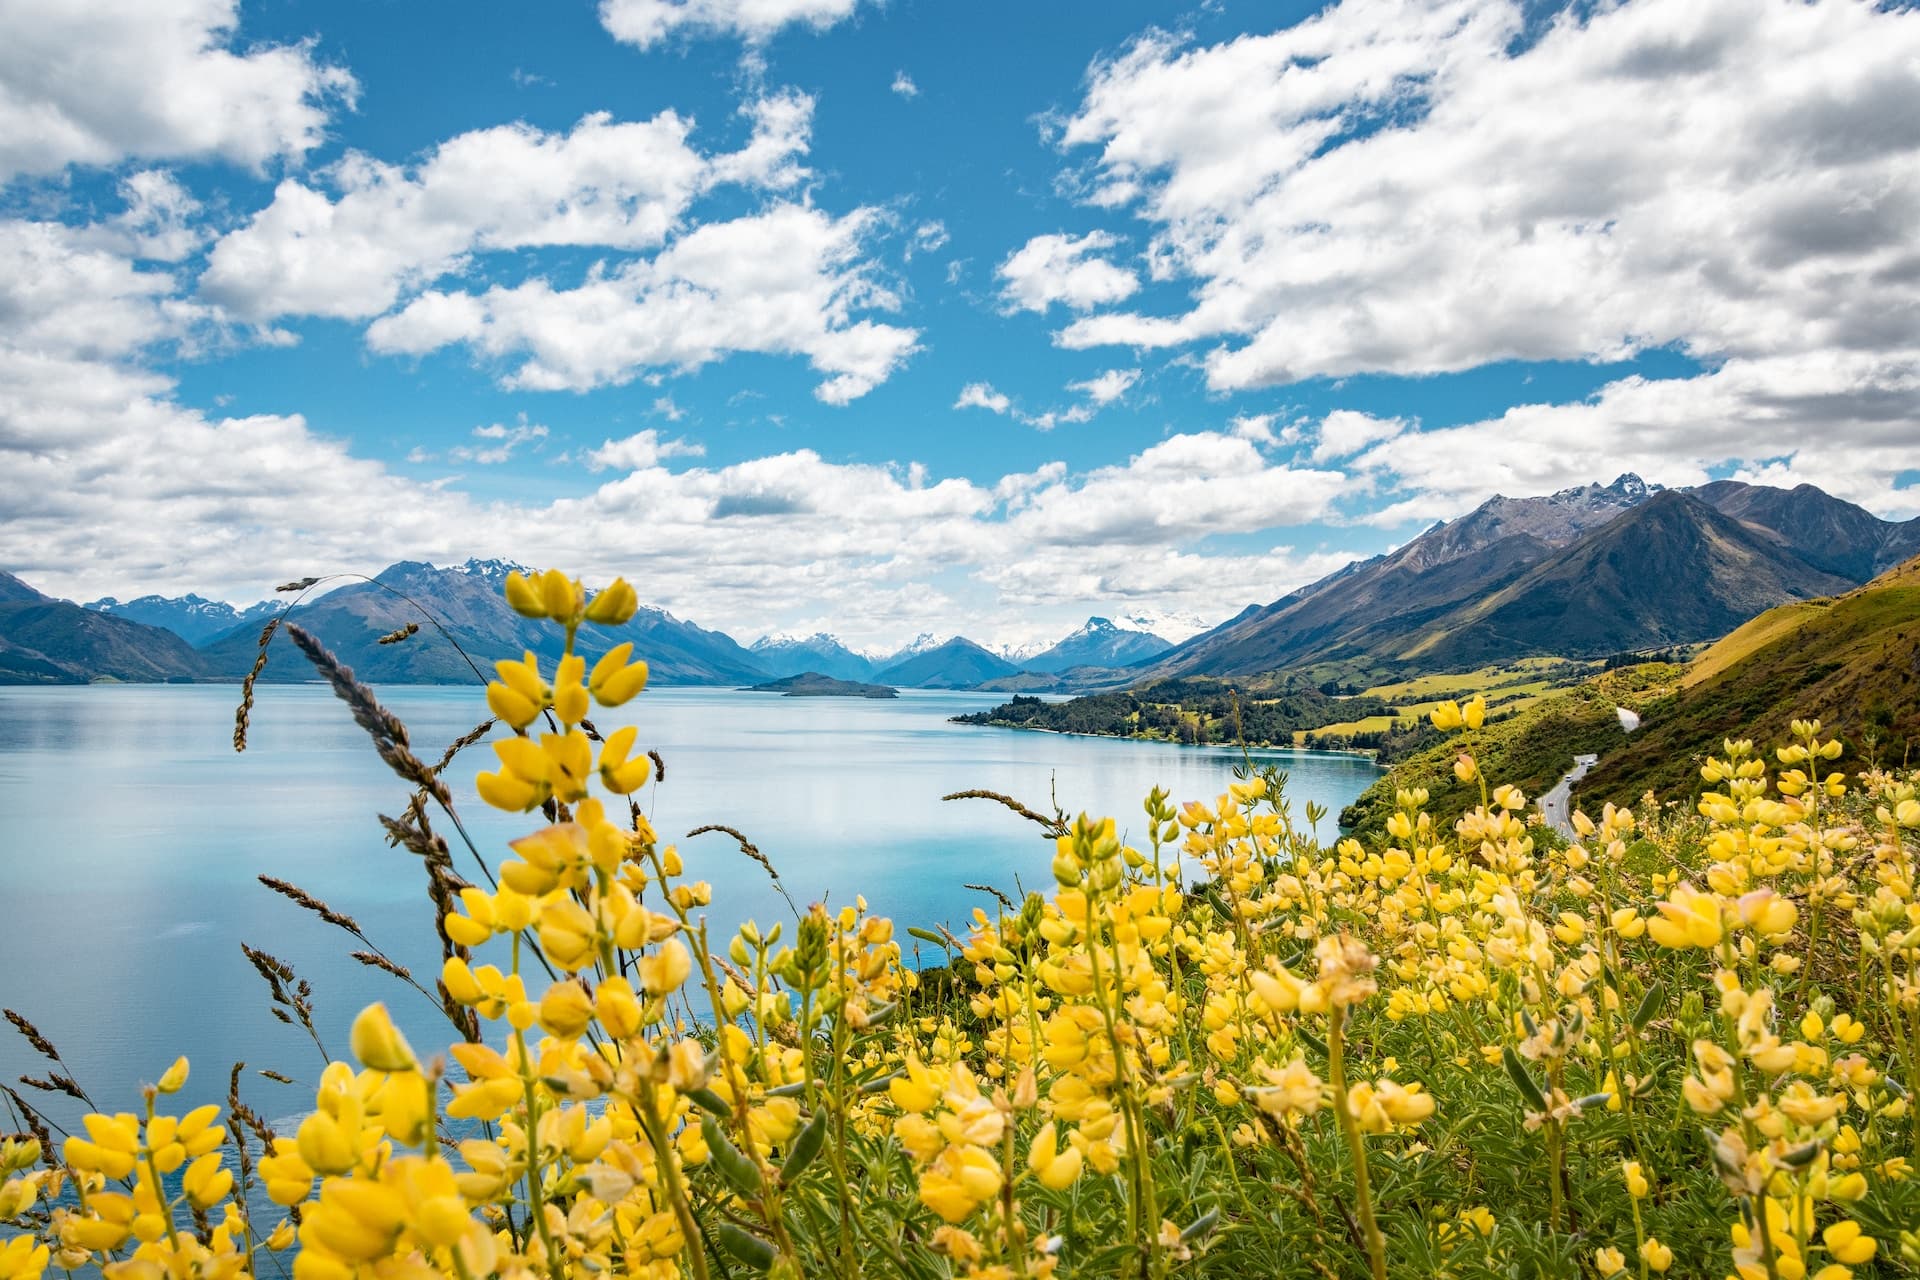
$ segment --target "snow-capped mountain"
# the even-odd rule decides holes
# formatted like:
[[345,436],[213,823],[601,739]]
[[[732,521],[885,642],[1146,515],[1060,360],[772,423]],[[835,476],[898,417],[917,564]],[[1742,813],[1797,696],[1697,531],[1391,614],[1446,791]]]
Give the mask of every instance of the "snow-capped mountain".
[[195,646],[243,625],[262,623],[281,609],[283,602],[263,601],[241,610],[223,601],[208,600],[195,594],[169,598],[150,594],[123,603],[111,596],[85,603],[84,608],[125,618],[170,631]]
[[1114,619],[1119,625],[1147,633],[1175,644],[1212,629],[1224,619],[1206,617],[1192,612],[1161,610],[1149,608],[1135,608],[1116,615]]
[[490,583],[503,583],[509,573],[516,571],[530,577],[536,572],[524,565],[510,560],[469,558],[464,564],[455,567],[455,571],[478,577]]
[[1144,631],[1120,627],[1108,618],[1093,616],[1079,628],[1047,649],[1026,659],[1021,665],[1030,670],[1052,673],[1079,666],[1124,667],[1158,655],[1173,647],[1167,639]]
[[872,657],[849,648],[836,636],[822,631],[810,635],[778,634],[764,636],[750,647],[749,653],[776,678],[813,672],[844,680],[867,681],[876,670],[876,662]]

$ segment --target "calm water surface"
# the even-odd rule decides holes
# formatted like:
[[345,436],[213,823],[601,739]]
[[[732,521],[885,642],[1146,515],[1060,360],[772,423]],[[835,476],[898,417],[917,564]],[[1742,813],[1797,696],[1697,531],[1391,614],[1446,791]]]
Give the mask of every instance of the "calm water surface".
[[[103,686],[75,688],[0,688],[0,1004],[25,1012],[66,1054],[82,1081],[109,1110],[134,1107],[137,1083],[155,1078],[178,1051],[195,1060],[188,1105],[223,1097],[227,1069],[237,1060],[311,1080],[321,1062],[313,1043],[270,1017],[265,988],[239,953],[242,940],[289,960],[315,987],[316,1018],[329,1048],[344,1051],[346,1026],[365,1003],[384,998],[420,1047],[446,1042],[448,1030],[419,994],[347,957],[355,943],[255,882],[261,872],[289,879],[357,919],[368,935],[432,986],[438,955],[418,859],[387,847],[374,815],[399,812],[407,796],[337,700],[319,686],[262,688],[246,754],[230,749],[234,687]],[[857,892],[900,925],[964,921],[981,897],[962,884],[1048,886],[1050,850],[1031,825],[988,802],[941,803],[940,795],[965,788],[992,788],[1048,810],[1050,786],[1068,812],[1108,813],[1137,833],[1146,790],[1163,784],[1177,801],[1214,796],[1227,782],[1238,752],[952,725],[947,717],[1001,701],[993,694],[911,692],[894,701],[786,698],[715,689],[654,689],[620,711],[667,760],[667,778],[643,798],[664,839],[712,821],[738,826],[772,859],[794,901],[848,902]],[[744,917],[770,923],[789,914],[766,874],[719,834],[682,842],[689,873],[714,883],[713,926],[722,938]],[[473,688],[394,687],[380,691],[429,761],[486,713]],[[1377,773],[1364,758],[1284,751],[1261,754],[1289,768],[1296,815],[1313,799],[1337,814]],[[493,862],[528,820],[489,811],[471,796],[471,776],[493,758],[480,746],[449,771],[468,828]],[[246,1091],[269,1117],[306,1109],[312,1094],[255,1078]],[[45,1067],[9,1028],[0,1027],[0,1080]]]

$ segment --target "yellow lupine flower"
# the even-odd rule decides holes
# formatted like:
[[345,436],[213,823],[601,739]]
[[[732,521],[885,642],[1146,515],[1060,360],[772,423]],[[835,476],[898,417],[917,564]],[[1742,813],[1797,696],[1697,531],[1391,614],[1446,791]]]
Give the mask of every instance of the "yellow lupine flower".
[[671,938],[660,944],[653,954],[642,957],[638,962],[637,970],[642,985],[650,997],[659,998],[678,990],[692,972],[692,958],[684,946],[676,939]]
[[216,1153],[209,1153],[194,1161],[183,1176],[183,1189],[195,1206],[204,1210],[223,1200],[233,1187],[233,1173],[222,1167],[220,1156]]
[[1877,1241],[1863,1234],[1860,1224],[1851,1220],[1843,1220],[1826,1227],[1822,1233],[1822,1240],[1828,1251],[1838,1262],[1850,1265],[1857,1265],[1871,1260],[1877,1252]]
[[627,726],[608,736],[601,748],[599,775],[603,784],[613,793],[624,795],[639,789],[651,775],[651,760],[645,754],[629,759],[637,738],[637,727]]
[[590,709],[589,692],[584,680],[586,670],[584,658],[576,654],[570,654],[560,659],[554,680],[551,704],[555,716],[566,726],[571,727],[585,719]]
[[644,690],[648,676],[648,665],[643,661],[632,661],[633,643],[626,642],[610,650],[596,663],[587,679],[587,684],[594,700],[606,708],[622,705]]
[[1721,901],[1715,894],[1700,891],[1684,883],[1675,886],[1667,900],[1656,904],[1657,916],[1647,918],[1647,932],[1659,945],[1673,949],[1710,948],[1717,945],[1723,936]]
[[1049,1121],[1036,1132],[1029,1147],[1028,1167],[1044,1186],[1056,1191],[1063,1190],[1077,1180],[1082,1169],[1083,1159],[1081,1152],[1069,1144],[1063,1151],[1055,1142],[1055,1122]]
[[585,620],[604,626],[619,626],[630,620],[637,609],[637,594],[622,576],[617,578],[596,595],[585,611]]
[[384,1003],[375,1003],[362,1010],[353,1023],[350,1034],[350,1042],[353,1053],[365,1066],[377,1071],[412,1071],[417,1066],[413,1051],[392,1021]]

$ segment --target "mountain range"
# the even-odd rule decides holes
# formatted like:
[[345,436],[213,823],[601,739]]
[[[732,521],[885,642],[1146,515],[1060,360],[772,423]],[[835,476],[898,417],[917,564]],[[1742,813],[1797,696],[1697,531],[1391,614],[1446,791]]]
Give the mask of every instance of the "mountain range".
[[[587,628],[580,639],[589,657],[630,639],[661,683],[750,684],[812,672],[839,679],[926,688],[1108,689],[1177,676],[1238,677],[1284,670],[1339,687],[1542,655],[1587,658],[1716,639],[1774,605],[1843,594],[1920,551],[1920,519],[1892,523],[1806,484],[1789,490],[1723,480],[1690,490],[1663,490],[1630,475],[1537,497],[1494,497],[1465,515],[1436,525],[1394,551],[1352,565],[1174,644],[1138,624],[1158,615],[1176,637],[1192,628],[1175,614],[1097,617],[1039,652],[997,653],[967,638],[925,635],[893,654],[862,653],[829,634],[763,637],[750,648],[656,607],[642,607],[618,634]],[[94,601],[86,606],[51,599],[11,575],[0,574],[0,682],[235,679],[252,667],[263,619],[285,608],[367,679],[385,682],[465,682],[501,654],[552,650],[551,630],[510,612],[500,594],[507,562],[474,560],[451,569],[407,561],[316,596],[237,609],[195,596]],[[274,645],[263,679],[309,680],[298,657]],[[378,642],[413,621],[423,625],[401,643]]]
[[[243,610],[196,596],[173,598],[148,596],[123,603],[110,597],[82,605],[49,598],[16,577],[0,573],[0,683],[78,683],[99,679],[143,682],[238,679],[253,667],[264,621],[282,611],[318,636],[363,679],[386,683],[457,683],[475,680],[495,658],[530,649],[551,660],[556,638],[549,626],[514,615],[501,596],[504,577],[517,566],[501,561],[473,561],[448,569],[417,562],[397,562],[369,580],[353,582],[312,598],[268,602]],[[644,606],[618,631],[586,627],[576,642],[589,659],[628,639],[647,659],[653,681],[664,684],[749,685],[807,673],[920,688],[968,688],[1025,670],[970,640],[926,635],[890,654],[858,653],[831,635],[764,638],[750,648],[656,607]],[[1169,642],[1092,618],[1036,660],[1077,665],[1103,657],[1113,666],[1130,654],[1162,652]],[[285,644],[275,643],[259,678],[267,682],[311,680],[307,665]],[[411,623],[422,625],[401,642],[380,642]]]
[[223,601],[212,601],[194,594],[172,598],[150,595],[124,602],[108,597],[85,603],[84,608],[163,628],[197,646],[246,625],[258,628],[283,607],[285,602],[263,601],[240,610]]
[[1694,490],[1659,490],[1628,474],[1605,486],[1589,485],[1535,498],[1496,497],[1456,520],[1438,525],[1393,552],[1355,564],[1172,648],[1136,672],[1143,678],[1189,675],[1240,676],[1283,669],[1382,676],[1468,669],[1487,663],[1543,654],[1585,658],[1716,638],[1773,604],[1842,593],[1920,550],[1920,520],[1891,523],[1806,484],[1789,491],[1725,480]]

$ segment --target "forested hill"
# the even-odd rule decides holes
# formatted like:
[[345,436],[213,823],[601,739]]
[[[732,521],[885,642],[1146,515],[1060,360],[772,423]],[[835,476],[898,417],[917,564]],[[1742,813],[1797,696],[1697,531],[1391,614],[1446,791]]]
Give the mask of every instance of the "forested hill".
[[1129,691],[1085,696],[1060,703],[1022,695],[988,711],[954,717],[955,722],[1095,735],[1152,738],[1189,743],[1245,743],[1249,745],[1293,745],[1295,732],[1391,712],[1387,703],[1372,697],[1335,697],[1310,688],[1274,692],[1245,691],[1240,685],[1206,679],[1178,679],[1155,682]]

